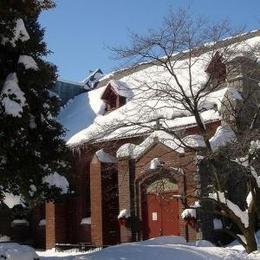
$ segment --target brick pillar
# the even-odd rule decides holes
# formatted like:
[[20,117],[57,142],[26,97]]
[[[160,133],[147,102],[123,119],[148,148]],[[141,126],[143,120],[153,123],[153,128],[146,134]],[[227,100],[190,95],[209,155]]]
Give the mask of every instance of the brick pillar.
[[102,220],[103,222],[102,215],[102,179],[101,164],[99,160],[98,160],[96,156],[94,156],[92,162],[91,160],[90,169],[90,196],[91,202],[90,200],[91,208],[91,236],[92,244],[99,246],[103,245],[103,229]]
[[45,230],[46,234],[46,249],[50,249],[55,247],[56,240],[56,236],[55,217],[55,204],[51,202],[47,202],[45,207],[46,213],[46,226]]
[[[129,213],[131,212],[130,201],[130,193],[129,172],[129,164],[128,159],[123,159],[125,160],[120,160],[118,163],[118,177],[119,197],[119,210],[127,209]],[[132,239],[132,234],[131,229],[121,225],[120,228],[120,242],[130,242]]]

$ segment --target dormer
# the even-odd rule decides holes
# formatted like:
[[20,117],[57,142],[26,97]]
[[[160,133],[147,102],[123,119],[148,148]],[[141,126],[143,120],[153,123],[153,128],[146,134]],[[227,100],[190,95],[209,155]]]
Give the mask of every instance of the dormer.
[[206,70],[204,71],[208,73],[211,78],[211,83],[213,87],[215,87],[225,82],[226,78],[226,65],[223,63],[222,58],[222,57],[218,51],[217,51],[213,57]]
[[127,85],[127,84],[121,81],[117,80],[111,80],[107,85],[107,86],[104,92],[101,97],[101,99],[105,102],[106,106],[105,111],[108,112],[116,109],[124,105],[132,96],[132,91]]

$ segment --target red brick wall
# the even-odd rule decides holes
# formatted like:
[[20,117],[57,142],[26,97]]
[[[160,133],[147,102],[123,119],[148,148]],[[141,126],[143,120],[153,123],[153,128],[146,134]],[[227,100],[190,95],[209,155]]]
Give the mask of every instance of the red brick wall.
[[[129,163],[128,159],[123,159],[125,160],[119,160],[118,165],[118,178],[119,198],[119,211],[125,209],[127,209],[129,213],[131,212],[130,195],[130,182],[129,177],[130,179],[129,172]],[[123,242],[127,242],[131,241],[132,237],[132,233],[130,229],[122,225],[120,225],[120,241]]]
[[92,243],[97,246],[103,245],[103,233],[102,226],[103,228],[102,222],[103,224],[102,211],[102,181],[101,164],[96,157],[94,157],[91,163],[90,168],[90,185],[91,207],[91,235]]
[[[141,143],[141,137],[97,144],[91,151],[83,146],[80,153],[75,153],[74,180],[74,186],[76,191],[76,195],[67,201],[66,206],[62,207],[54,208],[49,204],[46,208],[46,219],[49,223],[46,227],[46,245],[50,248],[54,246],[55,242],[64,241],[71,243],[86,242],[90,241],[90,229],[80,224],[82,218],[91,216],[92,221],[91,230],[91,239],[93,244],[97,245],[101,245],[105,242],[104,231],[104,209],[102,191],[104,184],[104,180],[102,180],[102,171],[100,162],[96,158],[89,164],[95,151],[103,147],[109,150],[109,154],[115,154],[118,148],[124,143],[128,142],[137,143]],[[135,194],[131,194],[129,184],[133,186],[136,179],[140,178],[144,175],[148,165],[153,158],[159,157],[166,162],[166,167],[181,167],[186,169],[187,181],[187,194],[193,194],[194,190],[194,178],[193,174],[196,170],[194,165],[186,165],[189,160],[193,159],[194,155],[191,153],[187,153],[183,156],[172,151],[161,144],[157,144],[149,151],[144,154],[136,163],[136,167],[129,174],[129,164],[128,159],[123,159],[118,162],[118,181],[119,203],[118,209],[115,212],[116,217],[120,209],[129,209],[133,213],[135,209],[133,197]],[[133,240],[132,234],[131,230],[124,227],[120,227],[121,237],[122,242]],[[220,122],[216,122],[206,125],[210,136],[214,133],[216,128],[220,125]],[[195,134],[197,130],[196,126],[188,129],[182,130],[182,134]],[[180,178],[179,183],[180,192],[184,192],[183,180]],[[195,238],[195,232],[189,228],[189,238]],[[184,222],[180,219],[180,225],[183,226],[181,234],[185,234]],[[180,201],[180,214],[183,209]]]
[[50,249],[55,247],[56,239],[55,222],[55,204],[51,202],[48,203],[47,202],[45,207],[46,211],[46,249]]

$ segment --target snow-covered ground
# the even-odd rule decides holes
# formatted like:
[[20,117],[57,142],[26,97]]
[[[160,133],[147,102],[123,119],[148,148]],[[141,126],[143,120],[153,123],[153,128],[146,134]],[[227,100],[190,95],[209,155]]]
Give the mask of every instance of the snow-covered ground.
[[[76,250],[69,250],[61,252],[58,252],[54,250],[40,251],[35,252],[31,247],[19,245],[16,243],[0,243],[0,259],[15,260],[65,260],[138,260],[153,259],[157,257],[163,260],[170,260],[175,259],[182,260],[200,260],[205,259],[218,260],[222,259],[229,260],[236,260],[240,259],[251,260],[260,260],[260,247],[259,250],[248,255],[244,250],[242,246],[235,241],[226,247],[215,247],[209,241],[186,242],[184,238],[173,236],[167,236],[165,237],[159,237],[144,241],[132,243],[127,243],[115,246],[112,246],[105,249],[96,249],[86,252],[80,252]],[[260,231],[256,235],[258,240],[258,244],[260,244]]]
[[[58,252],[54,250],[36,252],[39,254],[41,260],[56,260],[60,259],[69,260],[93,260],[91,259],[100,260],[141,260],[159,258],[165,260],[171,259],[186,260],[190,259],[195,260],[209,259],[216,260],[220,259],[231,260],[245,259],[250,260],[260,260],[260,251],[255,252],[247,255],[241,246],[234,242],[225,248],[213,246],[209,241],[202,241],[186,243],[186,241],[180,237],[171,236],[167,237],[160,237],[140,242],[123,244],[116,246],[112,246],[108,248],[94,252],[90,252],[82,253],[74,251]],[[260,231],[257,237],[260,238]]]

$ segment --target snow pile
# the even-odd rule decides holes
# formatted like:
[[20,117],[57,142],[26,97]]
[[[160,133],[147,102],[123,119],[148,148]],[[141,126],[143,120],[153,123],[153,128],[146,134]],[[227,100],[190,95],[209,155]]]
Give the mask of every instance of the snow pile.
[[210,198],[223,204],[227,206],[241,221],[245,227],[246,229],[249,225],[248,212],[248,210],[246,210],[242,211],[239,206],[235,204],[229,200],[225,198],[225,196],[224,192],[216,191],[218,192],[213,193],[209,193],[209,198]]
[[154,170],[159,169],[157,168],[161,166],[161,162],[159,158],[153,158],[150,163],[150,167],[148,167],[152,170]]
[[129,218],[130,216],[130,214],[128,210],[126,209],[122,209],[124,210],[121,210],[118,216],[118,219],[123,218]]
[[17,46],[16,45],[16,42],[19,40],[23,42],[27,41],[31,38],[30,37],[25,27],[24,22],[21,18],[20,18],[16,20],[16,22],[15,26],[13,30],[13,37],[12,39],[4,38],[2,40],[2,44],[4,45],[9,42],[10,42],[13,47]]
[[236,136],[233,130],[228,126],[219,126],[216,131],[213,137],[209,140],[213,151],[214,151],[219,148],[219,147],[224,146],[235,141],[236,140]]
[[187,209],[183,210],[182,214],[181,215],[182,219],[191,218],[195,218],[196,220],[196,209],[190,208],[191,209]]
[[90,260],[94,259],[96,260],[119,259],[135,260],[152,259],[157,259],[170,260],[174,259],[187,260],[191,259],[194,260],[202,260],[206,259],[215,260],[229,259],[232,260],[245,259],[246,255],[244,252],[239,251],[228,248],[224,248],[212,246],[211,242],[205,241],[199,241],[197,244],[193,243],[187,243],[184,238],[180,237],[170,236],[164,237],[159,237],[144,241],[132,243],[127,243],[115,246],[109,247],[97,252],[76,257],[76,259],[81,260]]
[[39,259],[39,257],[34,250],[34,249],[28,246],[22,245],[20,245],[16,243],[0,243],[0,258],[10,260],[35,260]]
[[99,251],[102,249],[98,248],[91,249],[83,253],[82,251],[77,248],[69,249],[70,250],[59,251],[54,248],[45,251],[39,250],[41,251],[36,251],[38,255],[39,255],[41,260],[73,260],[77,259],[76,256],[80,256],[80,257],[84,255],[85,258],[87,255],[97,251]]
[[[214,245],[210,242],[206,240],[199,240],[195,241],[195,246],[200,247],[214,247]],[[189,244],[192,244],[192,242],[189,242]]]
[[39,68],[37,64],[34,59],[30,56],[26,55],[20,55],[18,62],[18,64],[23,64],[26,70],[30,70],[29,69],[37,71],[38,69],[39,71]]
[[117,161],[117,159],[113,156],[105,152],[104,149],[101,149],[97,151],[96,154],[97,157],[100,162],[107,163],[116,163]]
[[14,117],[21,117],[22,111],[23,113],[23,108],[26,104],[26,100],[24,96],[24,92],[19,88],[18,81],[16,73],[12,73],[8,75],[4,84],[3,87],[0,97],[0,101],[4,107],[5,113]]
[[3,202],[5,204],[11,209],[15,206],[18,205],[22,205],[23,207],[24,203],[24,202],[21,196],[19,195],[15,195],[11,193],[4,193],[4,197]]
[[43,183],[49,184],[48,185],[49,188],[55,187],[60,189],[61,190],[61,194],[65,194],[68,193],[69,188],[69,184],[66,178],[65,177],[60,175],[56,172],[53,174],[51,174],[47,176],[43,177]]
[[11,223],[11,227],[22,225],[29,226],[29,222],[25,219],[14,219]]
[[80,225],[81,223],[81,225],[86,224],[91,225],[91,217],[85,217],[87,218],[82,218]]

